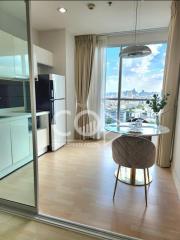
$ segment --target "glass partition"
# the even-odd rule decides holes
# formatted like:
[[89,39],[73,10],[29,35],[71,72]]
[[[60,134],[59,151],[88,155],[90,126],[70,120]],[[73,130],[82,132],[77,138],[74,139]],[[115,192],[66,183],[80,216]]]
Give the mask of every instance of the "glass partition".
[[27,27],[26,6],[25,1],[0,1],[0,198],[27,205],[35,206],[34,181],[33,151],[32,130],[32,119],[30,99],[30,81],[29,72]]

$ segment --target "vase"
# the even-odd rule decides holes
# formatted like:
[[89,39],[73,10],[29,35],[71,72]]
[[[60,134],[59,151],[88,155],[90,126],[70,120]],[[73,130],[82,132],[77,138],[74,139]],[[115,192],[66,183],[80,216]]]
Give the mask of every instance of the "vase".
[[155,117],[156,125],[159,126],[160,124],[160,117],[159,113],[155,113]]

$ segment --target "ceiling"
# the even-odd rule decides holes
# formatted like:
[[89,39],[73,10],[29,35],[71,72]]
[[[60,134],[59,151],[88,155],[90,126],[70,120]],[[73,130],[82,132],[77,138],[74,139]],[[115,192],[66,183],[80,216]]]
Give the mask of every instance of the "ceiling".
[[[45,1],[40,1],[32,1],[32,26],[38,30],[42,30],[59,29],[65,28],[74,34],[89,34],[94,33],[98,34],[119,32],[128,31],[134,30],[135,22],[135,13],[136,1],[113,1],[111,8],[108,4],[108,1],[51,1],[53,0]],[[138,29],[148,29],[155,28],[168,27],[169,22],[170,18],[170,9],[171,1],[143,1],[139,1],[138,25]],[[57,11],[57,8],[62,6],[67,9],[67,13],[62,14]],[[86,5],[91,2],[95,3],[96,6],[94,10],[89,10]]]
[[25,2],[20,0],[18,1],[11,1],[7,0],[9,1],[0,1],[0,10],[4,12],[4,13],[8,13],[8,14],[17,18],[21,20],[22,21],[26,21],[26,9]]

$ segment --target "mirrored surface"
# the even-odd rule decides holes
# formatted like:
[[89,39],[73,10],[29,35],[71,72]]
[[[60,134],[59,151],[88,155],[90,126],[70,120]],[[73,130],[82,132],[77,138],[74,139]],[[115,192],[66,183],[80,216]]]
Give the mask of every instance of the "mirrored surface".
[[26,10],[25,1],[0,1],[0,198],[28,205],[34,206],[34,183],[33,158],[32,135],[32,119],[30,101],[29,70],[27,33]]

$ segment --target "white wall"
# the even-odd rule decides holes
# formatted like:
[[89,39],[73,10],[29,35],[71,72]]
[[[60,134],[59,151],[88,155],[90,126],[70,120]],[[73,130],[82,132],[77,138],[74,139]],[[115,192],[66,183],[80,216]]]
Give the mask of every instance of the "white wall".
[[68,141],[73,140],[74,138],[74,123],[75,111],[76,101],[75,96],[74,75],[74,51],[75,46],[74,41],[74,36],[70,33],[64,29],[59,30],[41,31],[39,33],[39,46],[44,48],[52,52],[53,54],[53,58],[54,66],[52,70],[53,72],[57,74],[64,75],[66,79],[66,100],[67,110],[71,111],[71,116],[67,116],[67,132],[71,132],[71,136],[68,136]]
[[68,116],[67,119],[67,128],[71,133],[71,134],[68,138],[69,141],[74,139],[74,122],[76,106],[75,86],[75,66],[74,62],[75,54],[75,45],[74,36],[70,33],[67,30],[66,33],[66,86],[67,104],[67,111],[68,109],[71,113],[71,116]]
[[54,66],[53,70],[55,74],[66,75],[66,53],[65,40],[66,36],[65,31],[64,29],[60,30],[42,31],[39,32],[39,46],[48,50],[52,52],[53,54]]
[[32,29],[32,40],[33,44],[37,45],[38,47],[39,45],[39,33],[36,29]]

